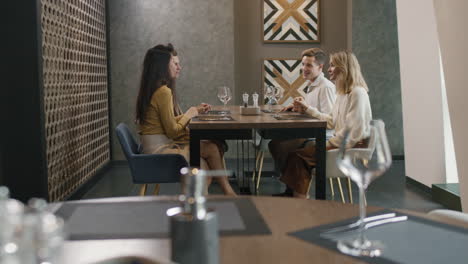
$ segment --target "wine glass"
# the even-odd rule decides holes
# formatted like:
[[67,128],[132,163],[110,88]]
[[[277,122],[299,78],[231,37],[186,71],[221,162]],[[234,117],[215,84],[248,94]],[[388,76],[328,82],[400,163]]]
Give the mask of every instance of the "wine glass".
[[368,240],[365,236],[365,224],[364,219],[366,215],[365,200],[365,191],[371,182],[376,178],[382,175],[391,165],[392,159],[385,131],[385,123],[381,120],[372,120],[370,123],[370,133],[367,148],[350,148],[352,133],[349,124],[345,132],[344,138],[340,146],[337,162],[338,167],[344,174],[348,176],[357,184],[359,191],[359,225],[357,236],[345,239],[340,239],[337,246],[340,251],[346,254],[357,256],[366,256],[371,257],[380,256],[384,247],[381,242]]
[[230,88],[226,86],[222,86],[218,87],[218,93],[217,95],[219,99],[223,104],[224,105],[223,108],[224,112],[227,112],[227,110],[226,106],[229,100],[230,101],[232,97],[232,96]]
[[264,89],[264,94],[265,104],[266,106],[270,105],[269,109],[266,109],[267,112],[271,112],[271,108],[272,100],[273,99],[275,94],[275,90],[273,86],[266,85]]
[[280,87],[274,87],[274,97],[277,105],[278,104],[279,104],[280,99],[283,97],[283,89]]

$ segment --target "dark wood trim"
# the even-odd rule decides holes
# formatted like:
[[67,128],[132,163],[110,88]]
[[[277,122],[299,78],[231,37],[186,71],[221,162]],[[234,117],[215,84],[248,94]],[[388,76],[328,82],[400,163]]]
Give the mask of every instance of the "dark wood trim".
[[2,99],[1,103],[5,109],[2,122],[5,126],[2,133],[2,153],[2,174],[4,178],[4,184],[10,188],[13,197],[25,202],[32,197],[48,198],[47,169],[46,158],[43,95],[42,64],[41,8],[40,0],[34,1],[7,1],[3,3],[4,12],[2,19],[6,20],[2,24],[2,34],[4,41],[2,41],[2,63],[5,67],[2,88],[6,94]]
[[431,188],[407,176],[406,177],[406,183],[411,185],[415,187],[423,192],[428,195],[431,196]]
[[461,201],[460,194],[452,191],[445,186],[443,186],[447,184],[432,184],[432,198],[434,201],[443,205],[449,209],[458,211],[462,211]]
[[75,200],[79,200],[95,186],[113,166],[112,161],[108,161],[103,167],[96,171],[96,174],[94,175],[88,180],[77,188],[74,192],[67,196],[64,200],[66,201]]
[[111,98],[112,93],[111,66],[111,60],[110,51],[111,47],[110,38],[110,21],[109,4],[109,0],[105,0],[106,30],[106,36],[107,70],[107,75],[108,97],[108,113],[109,135],[109,142],[110,160],[113,160],[113,144],[115,137],[114,130],[112,124],[112,96]]

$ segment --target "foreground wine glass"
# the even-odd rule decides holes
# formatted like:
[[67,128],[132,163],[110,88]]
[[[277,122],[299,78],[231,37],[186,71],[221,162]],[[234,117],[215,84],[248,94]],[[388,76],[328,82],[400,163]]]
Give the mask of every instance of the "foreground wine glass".
[[364,219],[366,215],[365,202],[365,191],[371,182],[376,178],[382,175],[391,165],[392,159],[385,131],[385,126],[382,120],[372,120],[370,123],[370,136],[367,148],[349,148],[351,137],[350,129],[346,130],[344,138],[340,147],[337,162],[338,167],[343,173],[351,178],[357,185],[359,189],[359,228],[356,236],[345,239],[340,239],[337,246],[340,251],[346,254],[357,256],[363,256],[374,257],[382,255],[383,245],[380,241],[372,241],[367,239],[365,235],[365,224]]
[[228,101],[230,101],[232,97],[231,91],[229,87],[225,86],[220,86],[222,87],[218,87],[218,93],[217,95],[219,99],[223,104],[223,110],[226,111],[227,109],[226,104],[227,106]]

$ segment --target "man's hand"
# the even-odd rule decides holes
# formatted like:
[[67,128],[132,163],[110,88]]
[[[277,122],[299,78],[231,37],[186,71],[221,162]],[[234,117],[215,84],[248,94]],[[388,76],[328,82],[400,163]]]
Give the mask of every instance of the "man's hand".
[[305,101],[305,99],[301,97],[296,97],[295,99],[294,97],[293,107],[293,111],[300,112],[300,113],[304,113],[308,107],[308,105]]
[[294,106],[292,105],[294,104],[289,104],[291,105],[286,106],[279,111],[281,112],[292,111]]

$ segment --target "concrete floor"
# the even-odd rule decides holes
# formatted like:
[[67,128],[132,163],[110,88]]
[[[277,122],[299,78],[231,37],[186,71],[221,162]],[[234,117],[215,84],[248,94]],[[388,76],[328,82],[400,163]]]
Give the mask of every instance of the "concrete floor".
[[[397,208],[413,210],[421,212],[428,212],[434,209],[444,208],[444,206],[432,201],[431,195],[406,182],[404,166],[404,161],[394,161],[392,167],[382,176],[374,181],[369,187],[367,193],[367,203],[371,205],[387,208]],[[132,183],[131,179],[130,170],[126,164],[120,162],[113,165],[103,176],[82,198],[85,199],[108,197],[131,196],[138,195],[140,186]],[[273,165],[271,159],[266,159],[264,167],[265,175],[262,179],[259,191],[259,195],[269,195],[283,191],[285,187],[274,175],[273,170]],[[179,184],[162,184],[160,190],[160,195],[174,195],[180,192]],[[337,184],[335,182],[335,197],[331,197],[329,186],[327,186],[327,199],[333,199],[339,201],[340,197]],[[211,185],[209,190],[210,194],[220,194],[222,190],[215,184]],[[237,164],[233,158],[232,160],[227,160],[227,167],[237,172]],[[353,183],[353,199],[355,203],[358,201],[358,195],[357,188]],[[236,191],[239,191],[238,182],[235,178],[231,178],[230,181]],[[311,187],[310,197],[314,197],[314,192]],[[152,192],[153,189],[151,185],[147,195]],[[346,186],[345,181],[342,181],[345,188]],[[346,187],[345,191],[345,197],[347,197]],[[249,182],[248,178],[243,182]],[[254,166],[244,166],[251,168]]]

